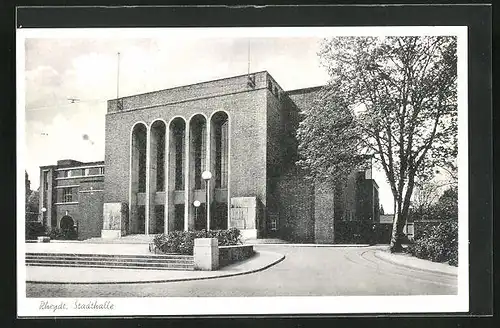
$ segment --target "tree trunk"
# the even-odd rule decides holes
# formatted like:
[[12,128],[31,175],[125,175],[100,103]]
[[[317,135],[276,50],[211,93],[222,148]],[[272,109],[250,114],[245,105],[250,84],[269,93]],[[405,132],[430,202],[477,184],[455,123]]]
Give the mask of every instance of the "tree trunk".
[[402,243],[404,235],[403,230],[404,224],[405,226],[406,218],[408,213],[405,213],[404,209],[401,202],[395,202],[395,211],[391,238],[390,247],[390,251],[393,253],[402,251]]

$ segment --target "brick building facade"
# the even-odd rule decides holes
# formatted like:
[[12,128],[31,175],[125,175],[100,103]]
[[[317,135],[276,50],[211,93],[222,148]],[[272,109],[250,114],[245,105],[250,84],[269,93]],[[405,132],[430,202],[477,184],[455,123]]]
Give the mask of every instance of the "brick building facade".
[[[284,91],[267,71],[255,73],[110,100],[106,117],[105,170],[103,190],[96,199],[88,199],[79,194],[78,206],[83,206],[88,202],[95,201],[102,211],[87,223],[95,225],[91,234],[104,237],[118,237],[127,234],[153,234],[177,230],[240,228],[245,238],[278,237],[299,242],[334,243],[334,222],[338,196],[331,187],[315,186],[305,180],[294,164],[297,158],[297,143],[294,137],[300,118],[300,112],[311,103],[320,87],[288,91]],[[56,210],[50,209],[59,219],[69,204],[56,203]],[[369,204],[364,203],[362,211],[373,213],[374,196]],[[361,183],[369,190],[374,183],[371,178]],[[206,171],[211,172],[212,178],[205,180],[202,174]],[[50,167],[41,167],[43,172]],[[88,212],[85,207],[79,212]],[[52,220],[52,225],[59,221]]]
[[41,214],[41,219],[46,229],[74,227],[78,234],[78,239],[85,239],[100,235],[102,227],[103,195],[104,187],[104,162],[90,162],[84,163],[72,160],[59,160],[56,165],[42,166],[40,170],[40,193],[39,210]]

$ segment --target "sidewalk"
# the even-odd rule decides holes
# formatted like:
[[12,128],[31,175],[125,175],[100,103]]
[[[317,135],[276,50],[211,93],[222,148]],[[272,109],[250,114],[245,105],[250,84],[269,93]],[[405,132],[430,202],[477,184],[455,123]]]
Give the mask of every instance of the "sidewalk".
[[394,264],[416,269],[454,276],[458,276],[458,267],[451,266],[445,263],[439,263],[421,259],[415,257],[408,254],[396,254],[390,253],[388,249],[386,250],[377,250],[375,253],[375,257],[385,261],[390,262]]
[[30,266],[26,266],[26,279],[27,283],[79,284],[119,284],[142,283],[157,283],[196,280],[220,278],[246,274],[260,271],[268,268],[282,261],[285,257],[284,255],[272,252],[262,251],[258,251],[254,256],[247,260],[226,266],[217,271],[192,271],[170,270],[140,270],[128,269],[94,268],[54,267]]

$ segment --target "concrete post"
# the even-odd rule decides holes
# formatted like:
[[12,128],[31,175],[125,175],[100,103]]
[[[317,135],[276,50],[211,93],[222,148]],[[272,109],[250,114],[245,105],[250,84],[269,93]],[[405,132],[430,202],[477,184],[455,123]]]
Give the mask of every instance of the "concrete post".
[[219,269],[219,255],[218,240],[215,238],[198,238],[194,240],[194,252],[193,250],[194,258],[194,262],[195,270],[208,271],[213,271]]

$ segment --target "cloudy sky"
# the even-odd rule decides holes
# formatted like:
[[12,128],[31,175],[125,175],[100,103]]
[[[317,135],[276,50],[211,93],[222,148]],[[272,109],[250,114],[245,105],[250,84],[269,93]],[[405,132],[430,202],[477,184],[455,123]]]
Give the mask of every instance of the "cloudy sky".
[[[119,96],[125,96],[247,73],[249,59],[251,71],[267,70],[285,90],[322,85],[328,81],[328,76],[319,63],[317,52],[322,38],[309,36],[264,37],[212,36],[197,37],[195,32],[186,37],[171,32],[162,37],[86,37],[80,33],[75,33],[75,37],[46,37],[29,37],[25,39],[25,143],[25,165],[31,181],[32,189],[39,188],[39,166],[55,164],[58,159],[68,158],[83,161],[96,161],[104,159],[104,136],[106,101],[115,98],[117,93],[118,52],[120,51]],[[382,172],[375,172],[375,178],[380,187],[381,202],[386,210],[392,209],[392,197]],[[77,102],[71,104],[70,98],[78,98]]]

